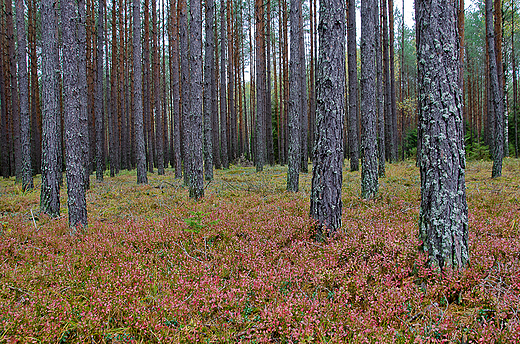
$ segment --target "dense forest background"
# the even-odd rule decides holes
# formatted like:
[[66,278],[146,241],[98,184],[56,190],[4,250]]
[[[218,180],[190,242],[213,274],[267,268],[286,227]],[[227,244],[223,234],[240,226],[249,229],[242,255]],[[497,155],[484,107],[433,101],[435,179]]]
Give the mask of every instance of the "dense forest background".
[[[251,1],[227,1],[215,2],[212,18],[214,24],[204,30],[203,41],[213,46],[211,71],[216,90],[203,90],[211,94],[212,112],[205,125],[213,127],[211,160],[217,168],[238,161],[255,161],[257,142],[255,128],[258,116],[256,91],[265,96],[265,135],[266,163],[286,164],[288,157],[288,122],[290,41],[288,1],[274,1],[264,4],[265,10],[261,28],[255,19],[255,4]],[[135,117],[132,110],[134,99],[132,89],[134,81],[131,2],[121,0],[104,2],[86,1],[84,54],[86,67],[86,95],[88,122],[88,170],[96,170],[96,140],[101,139],[102,169],[110,169],[110,175],[136,167]],[[179,24],[182,1],[159,2],[146,0],[142,7],[142,86],[146,158],[148,171],[162,171],[165,166],[179,167],[175,161],[184,158],[185,133],[182,118],[178,117],[182,68],[178,69],[184,47],[179,39],[183,27]],[[16,38],[16,7],[9,1],[2,2],[0,44],[2,60],[0,66],[1,116],[1,174],[5,177],[21,174],[21,157],[20,124],[29,125],[32,174],[40,173],[42,152],[42,51],[41,6],[38,0],[30,0],[25,2],[23,22],[27,33],[28,91],[29,122],[19,122],[21,85],[16,76],[21,67],[16,63],[20,45]],[[414,157],[417,149],[417,73],[415,47],[415,28],[404,24],[402,12],[414,10],[390,1],[391,12],[384,13],[382,7],[380,20],[384,59],[388,59],[390,98],[394,104],[385,108],[386,128],[386,157],[388,161]],[[486,36],[484,4],[476,1],[465,9],[463,20],[459,24],[462,37],[465,141],[468,159],[488,158],[491,139],[488,111],[490,99],[488,91]],[[494,19],[502,66],[501,85],[505,91],[506,115],[505,155],[518,155],[516,64],[519,20],[518,9],[514,1],[496,2],[502,10]],[[302,120],[301,145],[304,159],[311,158],[314,131],[315,91],[315,69],[317,49],[317,1],[304,1],[302,5],[302,14],[306,114]],[[59,84],[59,158],[64,169],[64,127],[63,64],[59,63]],[[357,149],[355,143],[347,144],[352,130],[359,141],[359,115],[356,123],[350,120],[345,128],[345,158]],[[102,78],[102,124],[96,128],[96,83]],[[260,90],[255,56],[265,54],[265,88]],[[63,57],[61,15],[57,10],[56,25],[59,54]],[[265,38],[261,43],[256,34],[261,32]],[[209,60],[205,49],[205,64]]]

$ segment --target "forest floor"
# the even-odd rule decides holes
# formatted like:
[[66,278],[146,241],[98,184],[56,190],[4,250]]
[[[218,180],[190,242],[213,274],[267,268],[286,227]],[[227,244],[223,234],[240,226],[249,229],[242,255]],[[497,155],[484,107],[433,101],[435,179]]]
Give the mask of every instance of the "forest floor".
[[316,343],[510,343],[520,339],[520,160],[505,159],[502,178],[491,179],[491,162],[468,162],[466,179],[469,210],[470,265],[463,271],[439,273],[425,266],[426,257],[418,251],[418,219],[420,199],[419,171],[411,160],[387,166],[387,177],[380,180],[380,195],[374,202],[360,200],[360,172],[343,172],[343,231],[326,243],[314,241],[313,222],[308,218],[311,174],[302,173],[299,193],[285,192],[286,167],[267,167],[263,173],[256,173],[254,167],[238,167],[217,171],[215,181],[207,182],[205,198],[197,203],[189,199],[187,190],[169,169],[164,177],[149,173],[149,185],[136,186],[135,171],[121,173],[98,184],[93,176],[87,196],[89,227],[72,237],[67,226],[66,192],[61,190],[61,218],[53,219],[38,214],[40,179],[35,179],[36,190],[24,193],[13,179],[0,180],[0,343],[170,343],[232,343],[237,342]]

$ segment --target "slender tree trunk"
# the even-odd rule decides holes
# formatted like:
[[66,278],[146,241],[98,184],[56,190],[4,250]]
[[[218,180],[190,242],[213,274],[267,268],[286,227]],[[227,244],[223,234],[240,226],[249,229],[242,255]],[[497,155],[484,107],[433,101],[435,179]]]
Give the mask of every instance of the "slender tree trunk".
[[205,6],[206,12],[205,19],[206,17],[205,28],[206,32],[205,47],[204,86],[204,162],[205,180],[213,180],[213,137],[212,116],[212,112],[214,108],[213,101],[215,76],[214,67],[215,45],[214,30],[213,28],[215,24],[214,20],[215,6],[214,0],[206,0]]
[[317,221],[318,237],[331,236],[341,228],[342,203],[341,198],[343,151],[343,140],[342,136],[344,112],[345,46],[345,15],[344,2],[337,0],[320,0],[320,22],[318,26],[319,38],[319,50],[316,87],[317,94],[316,133],[316,145],[314,151],[314,161],[311,196],[310,216]]
[[301,28],[299,18],[301,14],[301,1],[297,0],[291,0],[290,5],[290,34],[291,38],[290,47],[290,64],[289,95],[289,117],[288,121],[289,129],[288,174],[287,172],[287,190],[297,192],[299,188],[299,173],[301,165],[301,124],[303,115],[301,106],[303,97],[302,90],[302,68],[300,55],[301,51],[299,45],[303,44],[300,33]]
[[180,54],[179,43],[179,10],[175,11],[181,1],[177,0],[175,3],[176,7],[172,2],[171,7],[171,11],[176,13],[175,17],[173,20],[173,32],[170,41],[172,42],[173,50],[173,57],[171,54],[172,62],[171,60],[172,68],[172,81],[173,103],[174,129],[175,169],[175,178],[178,179],[182,178],[182,171],[181,126],[181,108],[180,99],[181,95],[179,70],[180,64],[179,58]]
[[152,113],[151,106],[151,97],[152,81],[150,75],[150,53],[149,49],[150,35],[149,30],[150,26],[149,21],[149,0],[144,0],[144,33],[145,35],[143,43],[143,112],[146,148],[147,154],[148,172],[153,173],[154,151],[152,140],[152,126],[153,124],[151,120]]
[[85,189],[89,189],[90,185],[89,149],[90,143],[89,135],[88,106],[87,72],[87,62],[86,58],[87,54],[86,31],[86,9],[85,0],[78,0],[78,8],[79,22],[77,26],[78,56],[78,74],[79,102],[83,105],[79,107],[79,138],[82,157],[82,165],[84,177]]
[[257,88],[256,92],[257,102],[257,111],[256,132],[255,136],[256,140],[256,168],[257,172],[263,171],[263,167],[265,163],[266,151],[265,122],[267,114],[266,107],[266,73],[265,38],[265,27],[264,4],[263,0],[255,0],[256,35],[255,39],[256,49],[256,82]]
[[41,173],[41,160],[42,154],[41,150],[42,144],[41,140],[42,130],[42,120],[40,102],[40,92],[38,76],[36,44],[36,29],[35,0],[28,0],[28,39],[30,63],[31,83],[30,105],[31,121],[31,142],[32,166],[35,173]]
[[40,211],[53,217],[59,216],[60,212],[59,191],[59,181],[58,175],[60,174],[59,155],[59,93],[57,75],[56,71],[59,70],[58,57],[56,18],[53,0],[42,0],[41,4],[42,32],[42,85],[43,107],[42,130],[42,181],[40,201]]
[[103,181],[103,138],[104,134],[103,125],[103,57],[104,35],[104,20],[103,22],[105,4],[105,0],[100,0],[99,3],[97,29],[97,45],[96,68],[96,92],[95,96],[96,140],[96,178],[98,182]]
[[31,162],[30,137],[30,119],[29,112],[28,79],[27,64],[26,41],[24,9],[24,0],[16,0],[16,8],[18,52],[18,64],[20,95],[20,109],[21,133],[20,131],[22,170],[21,169],[22,185],[22,190],[25,191],[33,188],[33,184]]
[[[489,63],[490,89],[495,118],[494,117],[493,156],[493,163],[492,176],[493,178],[501,176],[502,168],[502,161],[504,154],[504,133],[503,122],[504,110],[502,90],[500,85],[497,64],[497,53],[495,49],[495,34],[493,24],[493,4],[490,0],[486,0],[486,16],[487,38],[489,53]],[[500,9],[495,9],[495,11],[500,11]]]
[[383,71],[385,83],[385,141],[386,157],[389,162],[393,162],[394,140],[394,133],[392,129],[392,118],[391,83],[391,77],[389,56],[388,27],[388,17],[387,4],[386,0],[382,0],[383,43]]
[[164,175],[164,159],[163,130],[162,126],[163,124],[161,104],[161,100],[159,92],[160,88],[160,77],[159,75],[160,71],[158,39],[157,14],[157,0],[152,0],[152,50],[153,62],[154,94],[155,92],[154,101],[154,110],[155,134],[157,161],[158,175]]
[[396,99],[395,81],[394,42],[394,11],[393,0],[388,0],[389,28],[389,51],[390,83],[390,90],[391,112],[391,127],[393,143],[392,147],[391,156],[392,154],[391,161],[398,161],[398,137],[397,122]]
[[271,166],[274,165],[274,152],[273,137],[272,114],[271,84],[271,48],[270,44],[271,38],[271,1],[267,1],[265,4],[266,9],[265,32],[265,38],[268,40],[264,42],[266,53],[266,83],[265,106],[265,111],[266,115],[265,119],[266,127],[266,145],[267,161]]
[[229,169],[228,141],[227,128],[227,108],[226,85],[226,47],[225,4],[225,0],[221,0],[220,27],[221,40],[220,59],[220,121],[221,139],[220,143],[221,149],[221,155],[222,165],[224,169]]
[[[299,54],[301,70],[300,75],[300,84],[301,94],[300,98],[301,116],[301,171],[308,174],[308,126],[309,120],[307,108],[307,104],[308,100],[307,95],[307,87],[305,49],[304,31],[303,10],[300,8],[299,12],[298,23],[299,28],[298,33],[298,38],[300,43],[298,47],[299,49]],[[301,1],[298,7],[302,6]]]
[[133,55],[134,83],[133,95],[134,99],[133,106],[133,115],[135,119],[136,156],[137,176],[137,184],[143,184],[147,183],[146,156],[144,132],[143,117],[142,86],[142,75],[141,68],[142,64],[141,45],[141,37],[140,0],[133,0]]
[[361,158],[362,162],[361,181],[361,197],[368,200],[373,198],[377,195],[378,187],[377,143],[376,127],[377,115],[376,90],[376,59],[375,52],[376,36],[375,23],[378,16],[378,11],[377,0],[362,0],[361,5],[361,39],[360,44],[361,66],[361,88],[363,91],[361,97],[361,107],[363,110],[363,115],[361,118]]
[[462,116],[462,95],[459,80],[459,54],[456,21],[456,8],[450,0],[419,0],[415,3],[417,26],[417,52],[419,91],[420,131],[421,149],[418,153],[420,157],[421,190],[421,206],[419,218],[419,229],[422,248],[428,255],[430,264],[443,270],[447,268],[461,269],[469,262],[468,245],[468,210],[466,201],[464,144]]
[[188,134],[188,139],[190,140],[189,169],[190,175],[189,192],[191,198],[198,199],[202,198],[204,194],[203,161],[203,132],[202,95],[203,89],[202,66],[202,15],[201,0],[190,0],[190,56],[191,78],[190,82],[191,88],[190,96],[191,102],[188,125],[190,128]]
[[315,49],[314,38],[315,34],[314,7],[316,0],[310,0],[310,54],[309,77],[309,131],[309,142],[308,149],[309,155],[312,160],[312,151],[314,144],[315,118],[316,109],[315,94],[315,58]]
[[348,134],[348,147],[350,162],[350,167],[351,171],[357,171],[359,170],[358,123],[358,88],[357,65],[357,54],[356,31],[356,11],[355,0],[348,0],[348,22],[347,26],[348,52],[348,70],[349,92]]
[[514,15],[516,10],[514,6],[514,2],[512,2],[511,34],[511,48],[512,46],[511,53],[512,63],[513,85],[513,112],[514,116],[515,136],[515,158],[518,158],[519,154],[518,137],[518,126],[517,111],[518,113],[517,104],[517,87],[516,68],[516,64],[514,44],[514,32],[515,28],[514,23],[515,23],[514,19]]
[[11,92],[11,103],[13,127],[14,158],[15,164],[15,174],[17,182],[21,180],[22,170],[20,130],[20,107],[18,90],[17,71],[17,62],[15,46],[15,41],[13,17],[12,4],[12,0],[7,0],[5,3],[7,34],[7,39],[9,47],[9,72]]
[[385,177],[386,172],[385,169],[386,154],[385,145],[385,94],[383,88],[382,52],[381,45],[381,30],[382,16],[380,15],[379,2],[381,0],[377,0],[375,5],[377,8],[377,13],[375,29],[376,31],[376,62],[377,84],[377,129],[378,169],[378,177]]

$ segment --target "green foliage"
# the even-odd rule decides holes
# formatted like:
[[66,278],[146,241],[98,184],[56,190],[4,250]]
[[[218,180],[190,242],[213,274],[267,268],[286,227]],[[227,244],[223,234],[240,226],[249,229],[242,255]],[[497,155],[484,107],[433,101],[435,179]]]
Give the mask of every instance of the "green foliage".
[[404,146],[405,154],[406,158],[415,158],[417,154],[417,144],[418,140],[417,133],[417,128],[414,128],[407,131],[405,137],[403,144]]
[[191,216],[185,219],[184,220],[184,221],[189,227],[186,231],[194,233],[200,233],[201,230],[209,225],[213,225],[218,223],[221,220],[215,220],[207,223],[203,223],[203,219],[208,214],[201,211],[189,211],[189,212]]

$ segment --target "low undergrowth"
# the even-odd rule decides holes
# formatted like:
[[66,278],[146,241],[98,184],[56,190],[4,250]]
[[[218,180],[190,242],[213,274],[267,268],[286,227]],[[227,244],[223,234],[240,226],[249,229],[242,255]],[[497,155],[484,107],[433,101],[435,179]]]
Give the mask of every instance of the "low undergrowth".
[[311,174],[302,174],[300,193],[285,193],[286,168],[277,166],[256,174],[253,167],[238,167],[216,172],[215,180],[206,184],[206,197],[200,203],[189,200],[187,191],[169,170],[165,176],[149,175],[149,186],[136,186],[134,173],[123,173],[102,183],[92,181],[87,196],[90,227],[73,237],[67,228],[66,197],[62,191],[62,218],[52,219],[38,214],[39,189],[24,194],[12,178],[0,182],[0,343],[145,343],[232,343],[237,342],[318,343],[507,343],[520,339],[520,162],[508,158],[504,162],[504,176],[496,180],[490,179],[491,163],[471,162],[467,169],[467,192],[469,207],[471,265],[462,272],[437,273],[425,265],[426,257],[418,252],[417,222],[420,202],[418,170],[411,161],[387,166],[387,177],[381,180],[380,196],[369,203],[360,199],[360,173],[344,172],[343,209],[343,231],[326,243],[314,241],[313,224],[308,217]]

